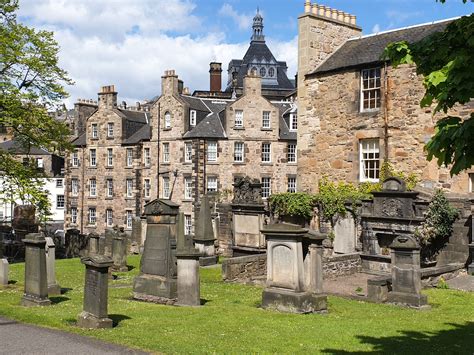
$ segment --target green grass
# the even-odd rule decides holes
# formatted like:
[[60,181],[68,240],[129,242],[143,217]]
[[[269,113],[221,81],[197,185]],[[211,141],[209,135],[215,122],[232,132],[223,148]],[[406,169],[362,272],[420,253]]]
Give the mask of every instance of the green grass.
[[432,308],[428,310],[416,310],[329,297],[329,314],[294,315],[267,311],[259,308],[262,289],[257,287],[222,283],[220,269],[201,269],[201,298],[206,300],[205,306],[197,308],[176,307],[145,303],[131,300],[133,277],[138,274],[139,257],[129,257],[129,264],[135,267],[131,272],[118,274],[123,278],[110,282],[109,297],[109,314],[117,324],[116,328],[104,330],[86,330],[78,328],[74,325],[77,316],[82,310],[84,268],[78,259],[57,260],[57,271],[58,281],[62,287],[70,289],[60,297],[52,297],[53,305],[48,307],[26,308],[19,305],[23,290],[24,264],[11,264],[10,279],[17,281],[6,289],[0,289],[0,315],[21,321],[64,330],[93,337],[115,343],[156,352],[175,353],[312,353],[322,352],[337,354],[356,352],[403,353],[465,353],[472,354],[474,339],[474,294],[460,292],[452,290],[432,289],[426,291]]

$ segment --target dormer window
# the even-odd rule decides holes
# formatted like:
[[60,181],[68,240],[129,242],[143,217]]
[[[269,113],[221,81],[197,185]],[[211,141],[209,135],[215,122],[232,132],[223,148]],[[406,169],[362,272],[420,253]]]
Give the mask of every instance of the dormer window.
[[290,114],[290,131],[296,131],[297,129],[297,113],[295,112],[291,113]]
[[196,110],[190,110],[190,126],[192,127],[196,126]]
[[273,68],[269,68],[268,72],[268,76],[270,77],[274,77],[275,75],[275,69]]
[[370,69],[366,69],[361,71],[361,99],[360,97],[361,104],[360,108],[361,112],[368,111],[374,111],[380,109],[381,86],[381,82],[380,77],[381,73],[380,68],[374,68]]
[[261,77],[265,77],[266,75],[266,71],[265,67],[261,67],[260,70],[260,75]]
[[98,137],[98,125],[96,124],[92,124],[91,127],[91,134],[93,139],[97,139]]
[[171,115],[169,111],[168,110],[165,114],[164,119],[164,125],[165,129],[170,128],[171,128]]
[[235,127],[238,128],[242,128],[243,126],[243,110],[236,110],[235,113]]

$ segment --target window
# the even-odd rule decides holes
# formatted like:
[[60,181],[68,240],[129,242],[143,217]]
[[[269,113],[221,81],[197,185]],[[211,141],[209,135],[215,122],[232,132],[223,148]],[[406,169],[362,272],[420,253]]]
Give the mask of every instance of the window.
[[297,114],[295,111],[294,113],[290,113],[290,131],[296,131],[297,129]]
[[163,187],[163,198],[168,199],[170,196],[170,181],[169,177],[162,177]]
[[98,137],[98,125],[96,124],[92,124],[91,127],[92,138],[95,139],[99,138]]
[[185,156],[184,160],[187,164],[188,163],[192,162],[192,143],[185,143]]
[[242,142],[235,142],[234,145],[234,162],[244,162],[244,143]]
[[151,164],[151,159],[150,148],[146,147],[148,148],[144,148],[144,163],[145,167],[149,167]]
[[295,193],[296,191],[296,177],[288,177],[288,187],[287,191],[290,193]]
[[151,194],[151,186],[150,179],[144,179],[144,194],[145,198],[149,198]]
[[131,197],[133,197],[133,180],[131,179],[126,179],[126,196],[130,198]]
[[217,160],[217,142],[213,141],[209,142],[207,142],[207,160],[210,162],[216,162]]
[[185,179],[184,194],[184,198],[188,200],[191,199],[192,199],[192,181],[191,177],[186,177]]
[[36,164],[38,169],[43,169],[44,167],[44,163],[43,158],[37,158],[36,160]]
[[133,214],[131,210],[126,210],[126,227],[127,229],[131,229],[132,227]]
[[218,186],[217,181],[217,177],[213,176],[208,176],[207,179],[207,192],[217,192],[217,188]]
[[90,179],[89,182],[89,195],[92,197],[96,197],[97,195],[97,188],[96,179]]
[[56,188],[63,188],[63,179],[56,179]]
[[269,68],[268,72],[268,76],[270,77],[274,77],[275,75],[275,69],[273,68]]
[[127,167],[131,167],[133,164],[133,152],[132,148],[127,148],[126,151],[126,165]]
[[185,234],[186,235],[191,235],[192,233],[192,220],[191,215],[184,215]]
[[360,166],[360,181],[368,181],[377,182],[379,181],[380,161],[380,154],[379,143],[378,139],[366,139],[360,141],[360,156],[359,160]]
[[236,110],[235,113],[235,127],[238,128],[242,128],[243,126],[243,111],[241,110]]
[[266,69],[263,67],[261,67],[260,70],[260,75],[261,77],[265,77],[266,73]]
[[70,214],[71,212],[71,224],[77,224],[77,222],[78,212],[76,207],[71,207]]
[[380,73],[380,68],[372,68],[372,69],[361,70],[361,111],[367,111],[376,110],[380,108],[380,91],[381,86]]
[[107,125],[107,137],[112,138],[114,135],[114,123],[109,122]]
[[467,190],[471,193],[473,193],[474,191],[474,173],[470,173],[468,174],[469,178],[469,190]]
[[71,181],[71,195],[73,196],[77,196],[79,191],[79,182],[77,178],[72,178]]
[[106,195],[108,198],[112,198],[113,196],[113,179],[110,178],[106,180]]
[[113,213],[112,209],[107,209],[106,212],[106,223],[107,227],[112,227],[113,225]]
[[163,143],[163,163],[169,163],[170,161],[170,147],[169,143]]
[[287,161],[290,163],[296,163],[296,156],[297,158],[296,149],[296,144],[292,143],[288,143],[287,148]]
[[262,162],[271,162],[271,144],[269,143],[262,143],[262,154],[261,159],[262,157]]
[[107,166],[111,167],[112,165],[113,167],[113,150],[112,148],[108,148],[107,151]]
[[192,127],[196,126],[196,110],[190,110],[190,126]]
[[170,128],[171,128],[171,115],[169,111],[168,110],[165,114],[164,119],[164,127],[165,129]]
[[96,208],[89,208],[88,211],[88,223],[91,225],[95,225],[96,223]]
[[252,67],[251,72],[252,74],[256,74],[257,72],[257,68],[256,67]]
[[263,177],[261,181],[262,183],[262,197],[264,198],[268,198],[271,194],[271,178],[269,177]]
[[262,128],[270,128],[270,111],[263,111],[262,120]]
[[90,149],[90,165],[91,167],[95,167],[97,165],[96,156],[96,149]]
[[78,152],[76,151],[74,151],[72,157],[72,162],[71,162],[73,167],[78,167],[79,165],[79,159]]
[[56,202],[56,207],[57,209],[61,209],[65,207],[65,200],[64,195],[57,195]]

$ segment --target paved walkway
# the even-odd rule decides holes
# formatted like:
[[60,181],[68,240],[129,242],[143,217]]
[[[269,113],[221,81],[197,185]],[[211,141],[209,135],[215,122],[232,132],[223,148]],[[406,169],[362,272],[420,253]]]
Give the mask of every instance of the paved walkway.
[[455,278],[446,281],[448,285],[451,289],[474,292],[474,276],[468,275],[462,275]]
[[89,355],[102,354],[146,354],[148,353],[129,349],[116,345],[110,344],[87,337],[56,330],[18,323],[8,319],[0,317],[0,354],[85,354]]

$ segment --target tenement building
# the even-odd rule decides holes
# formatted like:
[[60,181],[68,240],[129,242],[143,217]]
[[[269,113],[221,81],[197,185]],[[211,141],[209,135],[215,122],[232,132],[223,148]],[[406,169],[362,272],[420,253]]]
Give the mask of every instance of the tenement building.
[[[450,178],[449,169],[437,167],[436,161],[427,162],[424,146],[433,134],[436,121],[441,116],[433,115],[433,108],[420,108],[419,103],[425,92],[421,77],[417,75],[415,65],[404,65],[394,68],[389,62],[380,59],[384,49],[389,43],[403,40],[415,42],[432,33],[443,30],[450,21],[444,21],[421,25],[361,37],[361,28],[356,25],[355,16],[306,1],[305,11],[299,18],[298,81],[298,188],[310,192],[317,188],[319,179],[325,174],[333,180],[356,182],[378,181],[382,161],[387,160],[399,171],[406,173],[415,173],[425,188],[443,188],[449,191],[460,193],[473,192],[474,169]],[[466,117],[473,111],[473,102],[464,106],[457,107],[448,113]]]

